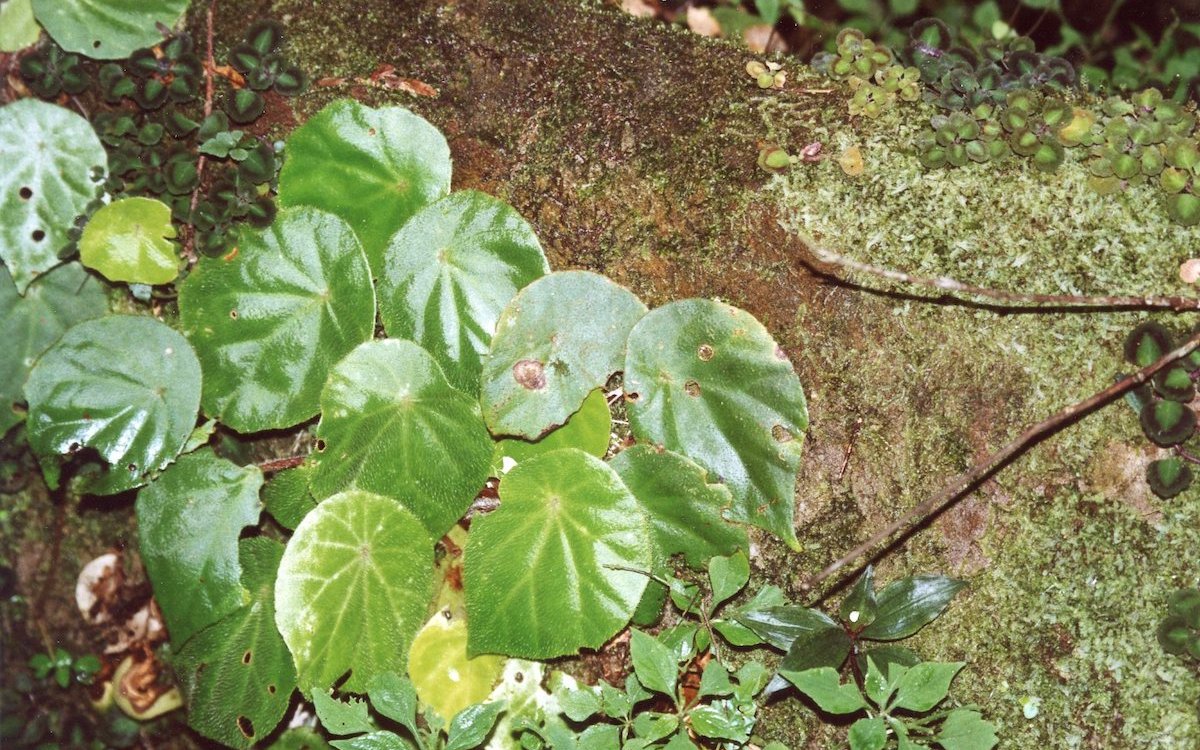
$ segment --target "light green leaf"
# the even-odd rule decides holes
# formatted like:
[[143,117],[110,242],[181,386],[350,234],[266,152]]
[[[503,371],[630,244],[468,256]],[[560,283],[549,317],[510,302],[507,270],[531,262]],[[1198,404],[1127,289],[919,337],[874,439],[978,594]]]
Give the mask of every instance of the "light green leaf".
[[467,649],[467,624],[463,619],[451,617],[447,611],[435,613],[416,635],[409,653],[408,673],[422,703],[434,709],[440,716],[448,721],[468,706],[484,701],[491,692],[503,669],[504,657],[486,654],[468,658]]
[[691,727],[698,735],[714,739],[721,739],[740,744],[746,743],[755,723],[755,716],[747,715],[738,710],[730,700],[718,700],[706,705],[702,705],[692,710],[689,715]]
[[649,571],[652,560],[648,527],[636,501],[610,467],[601,460],[574,448],[547,453],[521,463],[505,476],[499,487],[500,509],[474,520],[465,550],[464,581],[469,626],[469,650],[473,653],[502,653],[540,659],[572,653],[583,647],[598,648],[628,622],[646,585],[647,577],[638,571]]
[[33,0],[33,10],[37,19],[55,41],[64,49],[97,59],[119,59],[129,57],[132,52],[140,48],[153,46],[164,38],[158,27],[173,28],[186,10],[190,0]]
[[169,283],[178,276],[180,260],[173,242],[176,232],[172,224],[170,207],[158,200],[142,197],[133,197],[115,201],[101,208],[93,214],[84,228],[79,242],[81,263],[99,272],[112,281],[156,285]]
[[418,699],[414,685],[406,678],[390,672],[375,675],[369,682],[367,689],[371,704],[375,711],[405,727],[413,736],[417,737],[416,712]]
[[885,721],[880,717],[867,717],[857,720],[850,728],[848,734],[848,740],[851,750],[883,750],[887,741],[887,733]]
[[15,52],[31,45],[37,41],[40,34],[40,28],[33,15],[31,0],[8,0],[0,4],[0,52]]
[[895,707],[918,712],[925,712],[931,710],[946,697],[951,682],[955,676],[964,666],[964,662],[943,663],[923,662],[908,669],[898,681],[895,697]]
[[984,721],[979,712],[965,709],[955,709],[949,713],[936,736],[935,742],[945,750],[989,750],[998,743],[995,728],[990,722]]
[[750,700],[766,687],[771,678],[771,672],[761,663],[757,661],[748,661],[739,668],[735,674],[738,685],[735,689],[735,698],[744,701]]
[[345,735],[372,732],[375,727],[369,716],[367,702],[353,697],[343,701],[333,698],[329,690],[314,690],[312,696],[313,705],[321,725],[330,733],[336,735]]
[[326,750],[331,747],[321,735],[313,729],[306,727],[291,728],[281,734],[278,739],[269,746],[269,750]]
[[69,244],[68,232],[76,219],[97,196],[107,168],[107,155],[97,135],[86,119],[68,109],[27,97],[0,108],[0,194],[0,258],[6,264],[19,293],[23,293],[35,277],[61,263],[57,254]]
[[391,238],[383,257],[383,271],[379,280],[380,317],[389,336],[413,340],[429,351],[455,386],[472,394],[479,391],[482,356],[487,353],[501,311],[519,290],[550,270],[533,229],[511,206],[484,193],[460,190],[420,210]]
[[841,684],[838,672],[829,666],[795,672],[780,671],[780,674],[795,685],[798,689],[814,701],[822,710],[836,714],[848,714],[864,709],[867,705],[857,687],[852,684]]
[[238,538],[243,528],[257,523],[261,508],[258,496],[263,474],[255,466],[241,467],[215,456],[209,448],[185,455],[139,493],[136,503],[139,549],[173,643],[181,647],[195,633],[246,604],[238,553]]
[[330,368],[357,345],[371,338],[374,330],[374,296],[369,271],[359,243],[347,224],[332,215],[307,208],[281,211],[270,228],[242,233],[237,250],[222,258],[203,258],[181,286],[179,303],[184,332],[196,348],[204,370],[204,412],[241,433],[292,426],[310,418],[318,412],[318,400]]
[[638,439],[664,445],[695,460],[728,486],[734,497],[733,516],[771,531],[795,548],[798,544],[792,524],[796,475],[808,418],[803,390],[791,364],[763,326],[748,313],[712,300],[690,299],[664,305],[643,317],[629,335],[624,385],[628,397],[631,426]]
[[704,668],[697,694],[697,699],[709,696],[726,696],[733,692],[733,686],[730,681],[728,671],[722,663],[713,658]]
[[265,510],[281,525],[292,531],[317,504],[308,489],[313,465],[307,462],[297,467],[286,469],[279,472],[266,483],[262,493]]
[[750,569],[748,557],[744,551],[740,549],[731,555],[723,557],[714,557],[710,559],[708,569],[711,592],[711,610],[714,610],[744,587],[749,579]]
[[[678,728],[680,718],[676,715],[645,711],[640,711],[635,717],[633,723],[633,730],[636,736],[647,743],[655,742],[668,736]],[[624,750],[630,750],[628,742],[623,746]]]
[[422,622],[432,591],[433,542],[418,518],[389,498],[352,490],[325,500],[299,524],[285,551],[276,584],[276,624],[295,660],[299,686],[306,694],[327,688],[351,671],[340,690],[362,693],[375,675],[403,671],[411,641]]
[[646,308],[630,291],[597,274],[579,270],[552,273],[530,284],[511,300],[500,317],[490,350],[483,363],[482,396],[484,416],[492,433],[534,439],[553,427],[564,423],[582,404],[589,391],[604,385],[611,375],[622,367],[628,330],[645,314]]
[[673,736],[669,742],[663,746],[663,750],[698,750],[697,746],[691,741],[685,731],[681,731]]
[[24,298],[19,295],[6,268],[0,265],[0,350],[5,353],[0,359],[0,437],[25,417],[13,408],[24,399],[24,384],[36,359],[62,336],[66,330],[77,323],[103,315],[108,307],[101,283],[90,275],[77,263],[68,263],[41,276],[27,288]]
[[388,339],[362,344],[334,367],[321,398],[322,416],[316,432],[325,449],[318,448],[311,486],[318,499],[344,489],[356,488],[395,498],[418,517],[434,539],[440,538],[464,513],[487,478],[492,446],[475,400],[450,385],[431,356],[413,342]]
[[[897,686],[890,684],[888,679],[873,659],[866,656],[867,668],[863,681],[863,690],[867,697],[879,707],[884,707],[888,705],[888,700]],[[907,668],[899,665],[892,665],[891,670],[897,681]]]
[[576,448],[601,458],[606,454],[611,436],[612,422],[606,397],[602,389],[595,389],[584,401],[580,409],[563,425],[551,431],[539,440],[531,441],[518,438],[499,439],[494,446],[490,470],[491,476],[500,477],[507,467],[537,455],[562,448]]
[[562,711],[567,717],[576,722],[582,722],[599,712],[601,708],[600,698],[594,688],[582,686],[556,692],[555,696]]
[[610,464],[618,473],[647,513],[659,553],[663,558],[680,553],[692,569],[702,569],[705,561],[715,555],[728,554],[749,547],[745,529],[725,520],[722,514],[732,505],[732,496],[725,485],[709,484],[707,472],[693,461],[677,453],[645,445],[635,445],[620,452],[610,460]]
[[506,706],[501,702],[488,703],[473,705],[463,709],[454,717],[448,728],[446,750],[466,750],[480,746],[494,727],[497,719]]
[[616,750],[620,747],[619,728],[612,724],[598,724],[586,728],[578,737],[578,750]]
[[287,158],[279,176],[279,201],[284,206],[312,206],[336,214],[353,227],[365,250],[374,277],[384,276],[384,251],[393,234],[421,208],[449,193],[451,168],[449,147],[440,131],[424,119],[401,107],[370,108],[357,102],[345,99],[332,102],[290,135],[286,147]]
[[196,634],[175,655],[172,665],[187,700],[189,725],[206,737],[236,748],[250,748],[272,733],[285,714],[295,687],[295,672],[291,657],[275,626],[274,605],[274,583],[284,546],[264,537],[252,537],[239,542],[239,560],[243,570],[241,579],[251,598],[250,603]]
[[195,424],[200,392],[200,366],[189,344],[181,335],[152,317],[110,316],[83,322],[70,329],[37,361],[24,388],[29,404],[29,440],[35,452],[43,458],[91,447],[112,469],[88,489],[109,494],[141,485],[145,473],[164,468],[177,456],[188,439]]
[[630,649],[630,657],[636,675],[640,683],[648,689],[666,695],[674,700],[676,682],[678,675],[678,666],[675,658],[670,649],[651,636],[639,630],[631,630]]
[[415,746],[410,742],[389,731],[376,731],[346,739],[332,741],[331,745],[338,750],[414,750]]

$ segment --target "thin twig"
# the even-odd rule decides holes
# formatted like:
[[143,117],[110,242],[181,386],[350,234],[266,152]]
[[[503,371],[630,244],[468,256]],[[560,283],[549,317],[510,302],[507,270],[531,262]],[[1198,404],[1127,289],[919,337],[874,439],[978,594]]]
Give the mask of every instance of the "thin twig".
[[[215,66],[213,50],[214,46],[214,24],[213,19],[216,0],[212,0],[206,12],[206,59],[204,67],[205,87],[205,96],[203,112],[205,120],[211,115],[214,93],[214,83],[213,79]],[[197,185],[191,196],[188,219],[192,224],[189,241],[183,250],[189,262],[194,262],[196,258],[195,247],[195,239],[196,231],[194,221],[195,212],[198,204],[200,188],[207,159],[205,154],[200,153],[197,163]]]
[[276,472],[299,466],[306,460],[307,456],[303,455],[297,455],[265,461],[257,465],[260,470],[265,473]]
[[806,241],[806,245],[819,262],[901,283],[919,286],[1016,305],[1057,305],[1067,307],[1153,309],[1169,309],[1177,312],[1200,311],[1200,297],[1115,295],[1097,296],[1054,294],[1031,294],[1005,291],[966,284],[949,277],[923,277],[858,261],[823,247],[812,241]]
[[1087,398],[1061,410],[1045,420],[1027,429],[1001,449],[976,464],[943,487],[941,491],[909,510],[896,520],[804,582],[802,590],[809,592],[846,565],[871,552],[898,532],[904,529],[906,534],[920,524],[948,507],[995,473],[1005,464],[1040,440],[1146,382],[1156,373],[1192,352],[1200,343],[1200,332],[1178,348],[1168,353],[1152,364]]

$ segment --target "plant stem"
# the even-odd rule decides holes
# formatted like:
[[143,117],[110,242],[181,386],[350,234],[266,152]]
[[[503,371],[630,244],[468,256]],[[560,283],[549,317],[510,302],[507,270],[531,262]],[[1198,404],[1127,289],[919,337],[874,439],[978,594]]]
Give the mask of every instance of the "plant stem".
[[803,592],[813,592],[817,586],[848,564],[869,553],[874,556],[876,548],[903,530],[896,540],[905,538],[915,529],[969,493],[1034,444],[1146,382],[1156,373],[1192,352],[1200,343],[1200,333],[1196,333],[1181,346],[1168,353],[1152,364],[1081,401],[1074,403],[1022,432],[1018,437],[945,485],[940,491],[903,514],[897,519],[802,583]]

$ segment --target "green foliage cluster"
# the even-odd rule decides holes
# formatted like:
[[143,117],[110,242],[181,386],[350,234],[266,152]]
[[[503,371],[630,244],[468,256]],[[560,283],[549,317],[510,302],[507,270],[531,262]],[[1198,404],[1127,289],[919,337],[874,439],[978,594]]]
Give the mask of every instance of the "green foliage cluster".
[[1200,661],[1200,589],[1188,588],[1174,592],[1168,602],[1167,615],[1160,623],[1157,634],[1159,642],[1166,652]]

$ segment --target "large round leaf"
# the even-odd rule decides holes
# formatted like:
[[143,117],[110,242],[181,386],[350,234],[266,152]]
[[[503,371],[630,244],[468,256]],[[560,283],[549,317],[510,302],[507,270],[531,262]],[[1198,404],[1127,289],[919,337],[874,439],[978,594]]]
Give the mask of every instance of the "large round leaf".
[[352,490],[329,498],[303,519],[285,550],[275,587],[276,624],[295,660],[300,688],[309,696],[313,689],[324,690],[335,684],[348,670],[351,674],[340,689],[362,694],[373,676],[389,672],[403,673],[411,640],[422,624],[432,589],[433,541],[418,518],[389,498]]
[[658,551],[664,557],[681,553],[691,568],[701,570],[711,557],[732,555],[737,549],[748,550],[748,539],[744,529],[725,520],[724,515],[733,505],[732,495],[724,485],[709,483],[704,469],[682,455],[653,446],[636,445],[622,451],[611,459],[610,463],[646,511]]
[[717,301],[692,299],[671,303],[649,313],[633,329],[629,337],[624,386],[630,403],[629,412],[634,435],[693,458],[729,487],[734,497],[733,516],[771,531],[793,546],[797,544],[793,527],[794,487],[808,418],[803,390],[792,365],[764,327],[748,313]]
[[80,239],[80,259],[83,264],[98,271],[110,280],[152,285],[165,284],[175,279],[179,271],[179,257],[172,239],[177,235],[171,219],[171,208],[158,200],[142,197],[132,197],[110,203],[94,213],[85,226]]
[[197,350],[204,370],[203,406],[206,413],[242,433],[293,426],[317,414],[321,389],[332,365],[374,333],[374,295],[367,264],[359,244],[350,228],[334,215],[308,208],[281,211],[275,222],[265,230],[244,232],[235,254],[202,260],[181,287],[179,304],[184,331]]
[[422,207],[449,193],[451,168],[449,147],[441,133],[431,123],[401,107],[371,108],[349,99],[332,102],[291,134],[286,145],[287,157],[279,177],[279,200],[285,206],[307,205],[327,210],[343,218],[353,227],[364,247],[375,277],[383,276],[383,252],[393,234]]
[[190,0],[33,0],[34,15],[53,39],[64,49],[98,59],[115,59],[126,58],[137,49],[154,45],[164,38],[158,27],[173,28],[186,9]]
[[0,265],[0,350],[5,354],[0,359],[0,437],[24,417],[12,407],[24,400],[23,387],[35,360],[69,328],[79,322],[103,315],[107,309],[106,299],[101,283],[92,277],[76,262],[58,267],[40,277],[27,289],[24,297],[19,296],[7,270]]
[[322,417],[316,432],[323,445],[312,474],[311,487],[317,499],[351,487],[387,496],[401,502],[423,522],[433,538],[440,538],[464,513],[487,479],[492,446],[475,400],[450,386],[433,358],[413,342],[388,339],[362,344],[334,367],[321,399]]
[[482,357],[487,351],[502,309],[521,288],[550,270],[533,228],[508,204],[480,192],[462,191],[450,195],[420,210],[393,236],[385,253],[383,274],[379,281],[380,317],[389,336],[414,340],[432,354],[455,386],[470,392],[478,392]]
[[649,571],[653,561],[648,525],[639,504],[614,471],[600,459],[576,449],[562,449],[522,462],[506,475],[500,485],[500,509],[473,521],[465,553],[464,573],[470,653],[498,653],[527,658],[543,659],[573,653],[582,648],[598,648],[629,621],[645,588]]
[[243,605],[242,572],[238,556],[238,540],[243,528],[257,523],[261,507],[258,495],[264,477],[255,466],[242,467],[220,458],[206,448],[184,456],[138,493],[137,510],[139,549],[174,644],[183,646],[193,634]]
[[623,366],[626,341],[630,329],[646,313],[646,308],[632,293],[604,277],[582,270],[549,274],[526,287],[505,307],[483,367],[482,393],[484,415],[490,429],[497,435],[512,435],[533,439],[565,421],[578,409],[590,391],[605,384],[609,377]]
[[113,493],[138,486],[146,473],[164,468],[179,454],[193,429],[199,405],[201,370],[192,348],[184,337],[153,317],[111,316],[83,322],[70,329],[35,365],[24,388],[29,405],[28,428],[31,447],[42,457],[71,453],[90,447],[112,468],[95,492]]
[[290,654],[275,625],[274,592],[277,571],[283,552],[283,545],[264,537],[252,537],[241,541],[238,545],[243,585],[250,593],[250,602],[196,635],[174,656],[173,667],[188,701],[188,724],[206,737],[236,748],[250,748],[274,730],[286,712],[296,685],[295,670]]
[[37,275],[59,264],[58,252],[68,244],[68,233],[74,221],[97,195],[107,167],[107,155],[95,132],[86,119],[68,109],[34,99],[23,99],[0,108],[0,223],[0,257],[8,267],[18,291],[22,294]]

